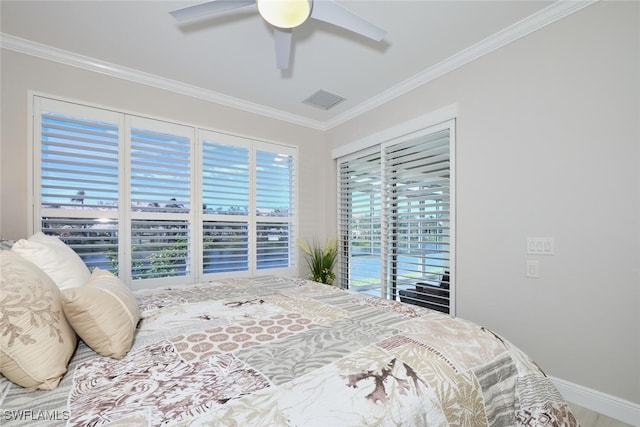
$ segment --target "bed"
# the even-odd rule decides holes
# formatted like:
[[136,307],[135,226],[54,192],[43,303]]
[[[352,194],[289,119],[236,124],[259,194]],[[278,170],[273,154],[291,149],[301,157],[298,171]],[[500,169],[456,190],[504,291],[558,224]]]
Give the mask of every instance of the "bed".
[[490,330],[467,321],[421,307],[350,292],[303,279],[268,276],[249,279],[228,279],[187,286],[133,292],[140,313],[129,351],[121,359],[99,355],[80,338],[61,381],[52,390],[28,390],[0,377],[0,400],[2,425],[29,425],[188,426],[450,426],[574,426],[579,425],[569,407],[539,367],[513,345]]

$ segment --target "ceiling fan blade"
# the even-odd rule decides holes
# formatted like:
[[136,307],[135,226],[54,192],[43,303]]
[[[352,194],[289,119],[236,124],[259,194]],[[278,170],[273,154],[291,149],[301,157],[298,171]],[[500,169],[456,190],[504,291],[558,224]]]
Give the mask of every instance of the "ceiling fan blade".
[[180,22],[209,16],[219,13],[254,4],[257,0],[213,0],[206,2],[186,7],[169,12],[176,20]]
[[332,0],[317,0],[313,2],[311,16],[310,17],[314,19],[329,23],[356,33],[379,42],[386,36],[386,31],[350,11]]
[[287,69],[289,65],[291,48],[292,35],[292,31],[289,29],[284,29],[274,28],[274,36],[277,68],[281,70]]

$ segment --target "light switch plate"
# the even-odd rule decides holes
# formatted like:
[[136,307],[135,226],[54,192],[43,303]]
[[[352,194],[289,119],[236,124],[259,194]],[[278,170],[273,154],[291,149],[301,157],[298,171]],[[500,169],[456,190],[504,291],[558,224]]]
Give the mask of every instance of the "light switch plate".
[[526,240],[526,253],[530,255],[555,255],[555,239],[552,237],[528,237]]

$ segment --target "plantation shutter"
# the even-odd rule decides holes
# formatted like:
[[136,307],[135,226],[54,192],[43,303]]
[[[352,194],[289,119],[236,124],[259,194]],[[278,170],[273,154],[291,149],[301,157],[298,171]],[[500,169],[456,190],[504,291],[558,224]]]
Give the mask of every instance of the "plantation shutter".
[[294,247],[296,225],[296,186],[297,148],[289,146],[210,131],[186,125],[33,95],[34,116],[33,161],[33,229],[58,237],[78,253],[89,268],[99,267],[113,272],[134,288],[195,283],[218,273],[233,277],[255,275],[257,270],[267,274],[296,275]]
[[341,287],[359,291],[369,291],[379,295],[381,282],[381,219],[382,215],[381,196],[381,173],[380,152],[376,152],[344,161],[339,164],[339,232],[340,236],[339,251],[339,282]]
[[71,209],[99,209],[118,210],[118,123],[108,123],[45,112],[41,116],[42,135],[41,158],[41,207],[46,208]]
[[294,247],[294,225],[293,221],[294,211],[294,158],[292,154],[257,149],[255,156],[255,213],[257,217],[256,224],[256,245],[257,261],[256,268],[260,270],[270,268],[285,268],[293,265]]
[[342,287],[450,313],[452,297],[452,179],[452,143],[453,121],[417,131],[338,158],[339,212],[339,281]]
[[202,161],[203,166],[202,179],[203,223],[203,270],[204,274],[249,270],[249,196],[250,180],[249,167],[250,163],[248,147],[223,144],[205,139],[202,142]]
[[[130,131],[130,192],[131,220],[131,277],[135,280],[190,275],[189,257],[191,230],[190,208],[191,204],[191,138],[187,132],[180,134],[166,131],[164,123],[151,120],[136,120]],[[179,132],[180,126],[172,126]],[[151,130],[158,127],[162,130]]]
[[97,114],[91,109],[75,108],[82,116],[55,113],[58,103],[50,100],[39,100],[38,104],[41,112],[39,118],[40,165],[39,186],[40,195],[39,212],[42,233],[60,237],[79,254],[90,269],[97,266],[117,273],[117,253],[118,249],[117,230],[118,225],[119,137],[118,116],[107,114]]
[[449,292],[450,252],[451,237],[450,148],[449,128],[427,136],[423,136],[404,142],[383,147],[384,181],[384,236],[386,257],[384,261],[385,285],[390,295],[396,297],[401,289],[400,296],[409,302],[448,312],[450,300]]

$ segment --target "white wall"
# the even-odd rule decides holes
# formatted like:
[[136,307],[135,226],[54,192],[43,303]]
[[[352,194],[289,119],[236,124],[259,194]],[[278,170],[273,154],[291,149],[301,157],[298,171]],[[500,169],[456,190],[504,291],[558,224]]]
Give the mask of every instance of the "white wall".
[[[527,36],[327,133],[334,148],[451,104],[457,103],[457,314],[497,331],[531,355],[550,375],[640,404],[640,189],[640,2],[600,2]],[[555,237],[555,256],[526,256],[525,237]],[[525,278],[526,259],[539,259],[541,270],[540,279]]]
[[[326,206],[325,197],[333,197],[333,193],[328,193],[322,185],[329,172],[318,159],[329,158],[329,149],[321,132],[229,108],[200,100],[21,54],[2,49],[1,64],[2,68],[1,83],[2,88],[0,158],[0,235],[4,238],[22,238],[29,235],[30,229],[27,219],[28,205],[28,147],[31,142],[28,137],[28,90],[138,113],[154,117],[178,121],[211,129],[297,146],[299,151],[299,170],[300,174],[299,201],[300,235],[304,237],[322,234],[330,220],[324,210]],[[303,274],[307,267],[301,262]]]

